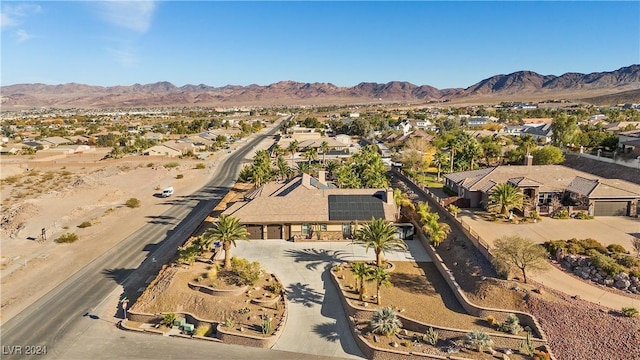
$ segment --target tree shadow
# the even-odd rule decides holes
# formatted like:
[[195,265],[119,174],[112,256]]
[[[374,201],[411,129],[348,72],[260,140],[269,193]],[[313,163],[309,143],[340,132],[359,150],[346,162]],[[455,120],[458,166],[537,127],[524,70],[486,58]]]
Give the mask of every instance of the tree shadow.
[[425,276],[423,275],[400,273],[391,272],[391,282],[393,286],[399,289],[406,291],[410,293],[417,293],[431,296],[437,294],[435,287],[427,280],[425,280]]
[[115,269],[105,269],[101,272],[106,278],[114,280],[116,283],[122,285],[125,280],[135,269],[130,269],[119,268]]
[[310,249],[287,249],[285,251],[285,255],[293,258],[296,263],[303,262],[309,262],[304,266],[309,270],[317,270],[319,266],[325,264],[325,267],[331,266],[332,263],[342,263],[347,261],[343,259],[349,254],[347,252],[340,250]]
[[289,285],[286,291],[287,299],[292,302],[296,303],[300,303],[306,307],[310,307],[322,304],[323,294],[313,289],[307,284],[303,284],[299,282],[298,283]]
[[157,216],[146,216],[146,218],[151,219],[148,223],[151,224],[167,225],[171,225],[174,224],[171,220],[175,219],[176,218],[172,216],[168,216],[161,215]]
[[331,342],[335,342],[340,340],[340,336],[337,331],[337,324],[334,322],[324,322],[326,323],[318,324],[314,325],[313,332],[319,335],[324,339]]

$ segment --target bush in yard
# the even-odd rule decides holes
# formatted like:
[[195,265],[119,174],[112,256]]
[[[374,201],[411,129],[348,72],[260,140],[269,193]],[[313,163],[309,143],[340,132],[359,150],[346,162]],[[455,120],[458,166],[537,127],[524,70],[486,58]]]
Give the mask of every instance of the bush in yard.
[[195,168],[198,169],[205,169],[206,167],[207,166],[203,163],[200,163],[196,164]]
[[626,269],[619,264],[612,258],[600,253],[593,249],[587,251],[587,255],[588,255],[593,266],[605,272],[610,276],[614,276],[621,272],[622,272]]
[[577,213],[575,217],[576,219],[585,220],[594,219],[594,216],[590,215],[585,211],[581,211]]
[[523,330],[521,326],[519,324],[519,320],[515,314],[509,314],[507,318],[503,323],[499,325],[498,329],[501,331],[509,333],[515,335],[519,333]]
[[626,249],[621,245],[617,244],[611,244],[607,246],[607,250],[612,253],[619,253],[624,254],[628,253]]
[[438,332],[431,327],[429,327],[423,336],[423,341],[428,344],[434,346],[437,344],[439,336]]
[[246,259],[242,258],[238,258],[234,256],[231,260],[231,270],[237,277],[238,285],[254,285],[259,280],[263,273],[259,262],[250,262]]
[[163,315],[160,324],[168,327],[172,327],[176,317],[175,313],[168,313]]
[[78,240],[78,236],[74,233],[66,233],[62,235],[57,239],[56,238],[55,242],[60,243],[72,243]]
[[388,336],[392,336],[398,332],[402,325],[401,321],[397,316],[397,311],[390,307],[383,307],[383,308],[376,310],[373,315],[370,324],[372,328],[372,333]]
[[627,268],[632,268],[638,266],[640,266],[640,259],[637,258],[630,255],[625,255],[617,254],[619,255],[614,255],[614,257],[617,263]]
[[92,226],[92,223],[89,221],[86,221],[82,222],[79,226],[78,224],[78,228],[84,228]]
[[493,341],[488,334],[481,330],[474,330],[466,334],[466,343],[472,348],[476,349],[476,351],[481,352],[485,350],[490,349],[493,344]]
[[139,199],[135,198],[129,198],[125,203],[126,206],[130,208],[135,208],[140,207],[141,203]]
[[164,165],[164,167],[168,169],[174,168],[179,166],[179,163],[177,162],[170,162]]
[[626,317],[634,317],[638,316],[639,313],[638,310],[632,307],[623,307],[621,310],[622,315]]
[[195,336],[199,336],[203,337],[209,335],[211,331],[211,326],[210,324],[202,323],[196,328],[193,335]]
[[557,210],[553,213],[551,217],[555,219],[569,219],[570,217],[568,210],[568,209],[564,208],[564,207]]

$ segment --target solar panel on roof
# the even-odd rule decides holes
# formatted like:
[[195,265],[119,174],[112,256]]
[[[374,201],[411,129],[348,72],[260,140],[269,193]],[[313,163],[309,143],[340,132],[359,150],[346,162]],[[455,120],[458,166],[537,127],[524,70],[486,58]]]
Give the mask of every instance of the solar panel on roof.
[[350,221],[354,220],[365,221],[370,220],[372,217],[377,218],[383,218],[385,217],[383,205],[383,201],[375,196],[369,195],[328,195],[329,221],[340,221],[345,220]]

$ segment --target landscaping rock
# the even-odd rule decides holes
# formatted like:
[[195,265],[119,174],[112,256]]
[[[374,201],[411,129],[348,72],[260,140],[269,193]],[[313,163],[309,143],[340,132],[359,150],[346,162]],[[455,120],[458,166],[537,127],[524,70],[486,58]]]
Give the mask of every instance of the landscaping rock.
[[620,280],[615,281],[615,287],[621,290],[626,290],[631,284],[629,280],[620,279]]

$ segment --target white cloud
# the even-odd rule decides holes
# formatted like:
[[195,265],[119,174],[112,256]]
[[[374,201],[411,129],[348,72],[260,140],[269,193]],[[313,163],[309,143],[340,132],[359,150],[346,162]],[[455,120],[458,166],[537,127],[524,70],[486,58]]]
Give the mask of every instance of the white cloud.
[[139,62],[138,58],[134,52],[130,50],[122,49],[107,48],[107,50],[113,59],[118,63],[127,68],[131,68],[136,66]]
[[4,3],[1,8],[0,19],[0,27],[2,28],[16,26],[22,24],[23,20],[27,17],[33,14],[39,13],[42,9],[40,5],[28,4],[10,4]]
[[29,34],[26,30],[22,29],[20,29],[16,31],[16,33],[17,41],[20,43],[30,39],[34,37],[34,36]]
[[104,1],[95,3],[102,18],[106,21],[116,26],[144,33],[148,30],[151,24],[156,5],[155,1]]

